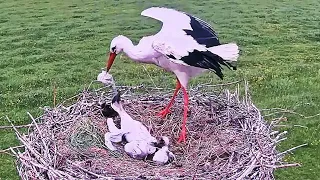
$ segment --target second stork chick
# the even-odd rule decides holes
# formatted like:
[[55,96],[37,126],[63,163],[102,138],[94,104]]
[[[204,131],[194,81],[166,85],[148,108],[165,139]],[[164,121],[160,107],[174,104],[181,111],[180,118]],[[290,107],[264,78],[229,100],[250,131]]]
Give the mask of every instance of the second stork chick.
[[[117,149],[113,146],[112,142],[121,142],[123,138],[128,142],[124,147],[125,152],[131,157],[137,159],[142,159],[147,158],[148,154],[153,156],[153,161],[162,164],[167,162],[173,158],[173,153],[168,150],[169,139],[163,135],[159,140],[152,136],[145,126],[140,122],[131,118],[124,109],[121,102],[120,93],[118,93],[112,100],[111,104],[111,108],[119,115],[121,120],[120,124],[121,128],[120,129],[115,126],[113,119],[109,116],[107,120],[108,129],[111,131],[105,134],[105,143],[108,148],[113,151]],[[107,108],[109,112],[113,112],[108,108]]]

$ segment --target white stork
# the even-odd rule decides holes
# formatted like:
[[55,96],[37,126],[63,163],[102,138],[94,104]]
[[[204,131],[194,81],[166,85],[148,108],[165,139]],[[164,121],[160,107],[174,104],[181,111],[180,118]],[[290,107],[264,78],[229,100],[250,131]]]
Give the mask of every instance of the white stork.
[[152,7],[142,11],[141,15],[153,18],[162,22],[162,29],[156,34],[151,36],[143,37],[136,46],[130,39],[122,35],[117,36],[111,41],[109,58],[106,64],[108,73],[117,54],[123,52],[134,61],[143,63],[154,64],[162,68],[175,74],[177,79],[176,88],[172,98],[166,108],[157,114],[164,118],[170,111],[170,109],[179,90],[181,87],[184,94],[184,108],[182,128],[178,142],[186,142],[186,124],[188,108],[188,97],[187,88],[189,79],[198,75],[207,70],[211,70],[222,79],[223,78],[222,65],[236,70],[236,66],[232,62],[237,61],[239,54],[238,46],[234,43],[224,44],[220,44],[217,35],[210,25],[204,21],[192,15],[172,9],[160,7]]

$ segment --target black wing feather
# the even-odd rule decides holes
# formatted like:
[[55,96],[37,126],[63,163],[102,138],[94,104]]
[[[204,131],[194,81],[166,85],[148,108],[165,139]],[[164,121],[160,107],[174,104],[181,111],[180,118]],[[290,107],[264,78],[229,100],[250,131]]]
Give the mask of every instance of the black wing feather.
[[198,43],[206,46],[207,48],[215,46],[221,45],[218,38],[216,33],[210,25],[206,22],[201,19],[196,17],[189,14],[185,14],[191,19],[190,23],[192,30],[183,30],[187,33],[185,34],[192,36]]
[[212,53],[209,51],[201,51],[195,50],[192,52],[188,54],[190,55],[182,57],[180,60],[181,60],[185,63],[191,66],[207,69],[213,70],[217,76],[223,79],[223,75],[222,71],[223,69],[222,64],[230,69],[231,69],[231,66],[235,71],[235,67],[231,64],[225,61],[224,59],[217,55]]

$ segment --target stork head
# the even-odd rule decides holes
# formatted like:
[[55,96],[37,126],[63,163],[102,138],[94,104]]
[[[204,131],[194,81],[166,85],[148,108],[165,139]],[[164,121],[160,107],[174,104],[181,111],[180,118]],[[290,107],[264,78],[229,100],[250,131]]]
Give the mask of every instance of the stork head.
[[101,105],[101,111],[104,117],[105,116],[107,118],[111,118],[115,117],[119,115],[111,106],[112,105],[104,103],[102,104]]
[[112,40],[110,44],[110,51],[109,58],[106,65],[107,71],[108,73],[117,55],[122,52],[126,45],[130,44],[130,43],[132,44],[131,40],[126,37],[122,35],[119,35]]
[[120,93],[118,90],[118,92],[113,98],[111,104],[112,109],[116,111],[118,113],[120,113],[123,109],[121,101]]
[[152,145],[158,148],[162,148],[162,147],[170,145],[169,144],[169,138],[165,136],[160,136],[162,137],[157,137],[157,138],[156,142],[151,143],[154,144]]

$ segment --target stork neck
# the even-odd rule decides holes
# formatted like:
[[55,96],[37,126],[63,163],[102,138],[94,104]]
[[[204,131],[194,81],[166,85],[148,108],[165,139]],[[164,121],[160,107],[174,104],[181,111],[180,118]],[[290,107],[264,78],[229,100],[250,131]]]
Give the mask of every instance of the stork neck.
[[132,46],[125,46],[127,47],[123,49],[123,52],[131,59],[137,61],[139,60],[139,58],[136,51],[134,50],[136,49],[134,45],[132,43]]
[[131,59],[137,62],[141,62],[148,63],[148,61],[145,61],[147,57],[147,53],[146,55],[145,52],[138,47],[133,45],[131,46],[126,46],[128,47],[123,49],[123,50],[126,55]]
[[140,46],[142,44],[134,45],[131,40],[127,39],[130,41],[125,42],[125,44],[123,46],[123,52],[131,59],[137,62],[146,63],[153,63],[150,59],[152,58],[150,52],[148,52],[148,48]]
[[119,47],[121,47],[123,51],[128,57],[132,59],[136,59],[135,50],[134,52],[135,48],[135,47],[132,41],[128,38],[124,36],[123,35],[121,41],[122,41],[120,45],[122,45]]
[[121,121],[126,121],[127,122],[131,120],[132,120],[132,119],[128,113],[123,109],[122,105],[120,105],[120,108],[117,108],[115,109],[118,114],[119,114]]
[[122,110],[120,114],[119,112],[119,115],[121,119],[121,120],[128,121],[126,120],[131,120],[131,118],[123,109],[123,112]]
[[127,51],[129,49],[133,48],[134,46],[132,41],[128,38],[124,36],[123,36],[121,45],[123,50],[123,51]]

